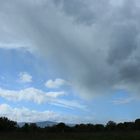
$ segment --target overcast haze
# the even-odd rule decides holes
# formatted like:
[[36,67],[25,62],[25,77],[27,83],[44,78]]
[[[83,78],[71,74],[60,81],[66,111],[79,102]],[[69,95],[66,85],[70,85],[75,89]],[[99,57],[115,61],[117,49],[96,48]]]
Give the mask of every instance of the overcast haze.
[[17,121],[42,121],[46,120],[57,121],[62,121],[75,123],[88,122],[105,122],[110,119],[115,121],[132,120],[140,117],[140,111],[137,109],[140,104],[140,99],[139,95],[140,87],[140,1],[136,0],[63,0],[0,0],[0,87],[0,115],[8,117]]

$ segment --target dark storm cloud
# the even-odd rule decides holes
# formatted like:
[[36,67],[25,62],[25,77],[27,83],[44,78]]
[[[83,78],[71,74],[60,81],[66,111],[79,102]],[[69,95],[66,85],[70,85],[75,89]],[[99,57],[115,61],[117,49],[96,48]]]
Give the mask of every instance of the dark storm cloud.
[[[123,87],[127,90],[133,91],[134,88],[138,89],[140,82],[139,76],[140,72],[139,56],[140,50],[140,11],[139,2],[135,0],[121,0],[119,4],[114,0],[110,1],[110,0],[93,0],[42,0],[15,0],[11,2],[10,0],[2,0],[0,10],[1,13],[0,18],[2,21],[0,30],[8,37],[1,37],[1,42],[6,42],[15,39],[22,43],[26,42],[30,44],[32,50],[36,50],[41,53],[48,63],[54,65],[57,72],[61,73],[62,77],[66,76],[72,84],[74,89],[78,91],[78,93],[87,97],[99,94],[110,93],[117,87]],[[137,80],[137,84],[133,83]]]
[[133,52],[134,51],[136,50],[137,45],[136,41],[138,33],[135,26],[129,25],[124,25],[120,26],[116,26],[116,28],[114,25],[115,31],[113,31],[112,35],[112,39],[110,44],[111,46],[109,53],[108,60],[110,64],[117,62],[120,63],[120,61],[122,61],[128,59],[128,58]]
[[[54,0],[54,2],[56,5],[61,7],[63,11],[66,15],[71,17],[74,18],[74,22],[75,20],[78,24],[79,23],[90,25],[94,24],[101,15],[107,10],[108,10],[108,6],[107,4],[108,2],[104,0],[100,0],[100,4],[98,1],[99,0],[89,0],[85,1],[81,0],[69,0],[71,1],[65,0]],[[99,11],[101,12],[98,12]]]
[[[80,23],[81,22],[86,24],[90,24],[88,25],[92,24],[95,19],[93,18],[95,18],[93,13],[89,8],[89,7],[86,3],[85,1],[79,0],[74,1],[76,0],[67,1],[65,0],[60,0],[59,2],[59,6],[61,5],[63,9],[66,14],[72,17],[74,16],[75,20]],[[55,0],[55,3],[58,4],[58,2],[59,1]]]
[[139,75],[140,71],[140,63],[137,64],[133,63],[131,64],[127,64],[122,67],[122,69],[120,69],[120,74],[122,79],[127,82],[131,82],[133,84],[139,83],[140,79],[140,73]]

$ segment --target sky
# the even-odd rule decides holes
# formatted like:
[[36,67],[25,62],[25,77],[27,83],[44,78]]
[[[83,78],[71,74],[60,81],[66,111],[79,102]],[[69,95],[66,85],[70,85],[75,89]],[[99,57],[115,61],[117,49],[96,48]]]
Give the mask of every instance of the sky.
[[139,0],[70,0],[0,0],[0,87],[0,116],[4,116],[15,121],[22,122],[52,121],[70,123],[105,123],[110,120],[118,122],[123,121],[132,121],[140,117],[140,113],[139,109],[140,103],[140,52],[140,4]]

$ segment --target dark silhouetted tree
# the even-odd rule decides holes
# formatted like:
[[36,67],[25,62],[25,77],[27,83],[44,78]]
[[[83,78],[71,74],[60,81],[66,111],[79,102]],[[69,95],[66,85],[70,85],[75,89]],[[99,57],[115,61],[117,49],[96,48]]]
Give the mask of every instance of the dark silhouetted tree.
[[29,124],[27,123],[25,123],[24,126],[21,127],[21,130],[25,132],[28,132],[29,130]]
[[124,122],[123,124],[126,131],[134,130],[135,124],[134,126],[134,122]]
[[136,119],[135,122],[135,128],[136,130],[140,130],[140,119]]
[[125,129],[125,127],[123,123],[118,123],[116,127],[118,128],[115,128],[119,131],[124,131]]
[[40,128],[35,124],[37,123],[33,123],[29,124],[29,127],[30,131],[36,131]]
[[66,123],[62,123],[62,122],[54,126],[53,130],[57,131],[55,132],[60,132],[65,133],[63,132],[67,131],[67,130],[69,127],[64,124]]
[[116,123],[113,121],[109,121],[106,125],[106,130],[113,131],[116,129]]
[[0,117],[0,131],[8,131],[15,130],[17,127],[17,123],[8,119],[9,118],[4,117]]
[[97,132],[102,131],[100,132],[104,131],[104,127],[105,128],[103,124],[96,124],[94,127],[95,132]]

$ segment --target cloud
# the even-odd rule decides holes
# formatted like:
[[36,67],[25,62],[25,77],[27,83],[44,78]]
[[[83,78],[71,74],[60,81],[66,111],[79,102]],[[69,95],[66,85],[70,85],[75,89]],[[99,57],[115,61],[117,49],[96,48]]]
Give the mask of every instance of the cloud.
[[68,85],[68,82],[62,79],[56,79],[53,81],[54,80],[50,80],[46,81],[45,86],[48,88],[60,88],[61,86]]
[[[94,14],[92,10],[90,9],[93,8],[88,5],[90,4],[85,1],[79,0],[64,1],[66,0],[54,0],[54,1],[56,5],[61,7],[65,13],[67,15],[73,18],[74,16],[75,22],[80,23],[82,22],[83,23],[88,25],[92,24],[95,20],[96,17],[94,17]],[[97,5],[94,7],[95,8]]]
[[35,103],[40,104],[46,103],[51,104],[57,106],[63,107],[71,109],[76,109],[74,108],[79,109],[86,110],[86,106],[81,104],[74,100],[68,100],[62,99],[59,97],[67,95],[66,94],[66,93],[62,91],[58,92],[45,92],[41,90],[31,87],[29,88],[28,88],[21,90],[9,90],[0,88],[0,97],[1,97],[7,100],[16,102],[25,101],[31,101]]
[[130,97],[128,98],[123,98],[117,99],[112,101],[113,104],[118,105],[124,104],[128,104],[134,101],[135,100],[137,99]]
[[0,43],[0,48],[5,49],[23,49],[28,50],[30,48],[27,48],[31,45],[27,44],[24,44],[23,42],[23,44],[15,42],[16,43]]
[[140,15],[139,17],[140,9],[140,3],[136,0],[120,0],[119,3],[102,0],[88,0],[84,1],[80,0],[73,0],[69,1],[63,0],[45,0],[37,1],[33,0],[29,1],[25,0],[17,1],[19,0],[9,1],[11,0],[0,1],[1,8],[0,9],[1,14],[0,18],[2,22],[0,24],[0,32],[1,30],[0,42],[20,42],[20,44],[32,44],[29,46],[34,52],[35,54],[40,53],[49,65],[50,70],[55,68],[56,72],[72,83],[73,88],[82,96],[89,98],[95,95],[100,94],[112,93],[118,87],[122,86],[126,90],[132,93],[139,93],[140,81],[139,75],[140,59],[139,55],[140,51]]
[[19,108],[15,107],[11,107],[10,105],[6,104],[0,104],[0,116],[3,117],[7,117],[12,120],[19,122],[31,122],[48,121],[62,122],[71,123],[75,123],[88,122],[92,120],[94,118],[90,118],[85,116],[85,118],[84,119],[79,116],[73,115],[64,115],[64,114],[48,110],[42,111],[40,111],[34,110],[23,107]]
[[28,83],[32,82],[32,77],[29,73],[25,72],[20,72],[19,75],[19,80],[24,83]]
[[50,120],[54,121],[57,120],[57,116],[59,119],[59,117],[58,113],[56,113],[52,111],[43,111],[43,112],[32,110],[29,109],[24,107],[20,108],[13,108],[10,106],[6,104],[1,104],[0,107],[0,116],[4,116],[9,118],[15,121],[22,122],[29,122],[44,121]]

